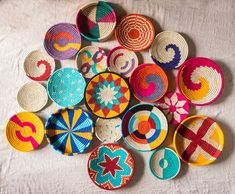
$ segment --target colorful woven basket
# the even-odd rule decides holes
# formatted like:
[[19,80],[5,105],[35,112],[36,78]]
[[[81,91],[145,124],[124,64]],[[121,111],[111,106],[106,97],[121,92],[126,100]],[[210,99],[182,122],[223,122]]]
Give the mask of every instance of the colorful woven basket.
[[60,106],[65,107],[73,106],[77,104],[82,100],[84,96],[84,92],[86,85],[85,79],[83,77],[76,69],[70,68],[61,68],[63,69],[59,69],[52,74],[48,81],[47,88],[48,94],[51,99],[57,104]]
[[36,82],[29,82],[25,84],[19,89],[17,96],[17,99],[18,103],[22,109],[23,109],[30,112],[36,112],[40,110],[47,104],[48,98],[47,92],[45,88],[40,84]]
[[94,46],[88,46],[81,49],[78,54],[76,60],[79,71],[81,72],[83,76],[87,78],[91,78],[95,75],[99,73],[103,72],[107,70],[107,63],[106,65],[107,58],[104,50],[98,47]]
[[88,173],[92,181],[99,187],[106,190],[114,190],[119,189],[123,187],[130,182],[134,172],[134,161],[130,153],[125,149],[119,145],[117,144],[103,144],[93,150],[89,158],[88,163]]
[[113,9],[108,3],[101,1],[96,1],[87,4],[82,7],[79,11],[77,15],[76,21],[77,27],[81,33],[82,36],[86,39],[90,41],[104,41],[108,39],[112,34],[115,28],[116,24],[116,15]]
[[167,76],[163,70],[158,66],[155,64],[142,64],[137,67],[133,72],[129,80],[131,88],[132,88],[134,96],[139,100],[145,102],[154,102],[160,99],[166,92],[168,88],[168,80]]
[[55,59],[59,60],[63,60],[68,59],[76,55],[76,54],[79,50],[81,46],[81,37],[79,32],[73,24],[65,23],[60,23],[51,27],[47,32],[44,41],[44,45],[45,49],[49,55]]
[[131,74],[138,65],[138,59],[135,53],[134,52],[121,47],[116,47],[110,51],[107,60],[107,65],[110,71],[115,72],[121,75],[126,78],[130,77]]
[[178,73],[177,80],[177,84],[180,91],[190,103],[196,105],[201,106],[210,104],[217,100],[222,92],[224,85],[224,78],[223,74],[221,70],[217,64],[211,60],[206,58],[191,58],[184,63],[181,67]]
[[152,45],[151,46],[149,52],[151,57],[156,64],[165,69],[172,69],[177,68],[187,59],[188,55],[188,46],[186,41],[183,36],[182,37],[179,33],[172,31],[165,31],[160,33],[155,37],[155,38]]
[[113,143],[118,141],[122,136],[121,128],[121,124],[122,120],[120,118],[108,119],[104,119],[98,118],[95,125],[95,132],[96,136],[101,142],[108,143]]
[[122,134],[125,141],[130,147],[138,151],[149,151],[153,150],[162,144],[166,137],[167,136],[168,126],[167,120],[163,113],[155,106],[150,104],[140,104],[132,107],[127,111],[123,117],[122,122]]
[[176,125],[180,123],[188,116],[190,109],[188,101],[186,100],[182,94],[178,93],[169,92],[161,99],[157,102],[157,107],[161,109],[165,114],[168,120],[171,124]]
[[6,127],[6,137],[9,144],[14,148],[19,151],[26,152],[31,151],[38,148],[42,141],[44,137],[44,125],[40,118],[36,115],[34,113],[26,112],[21,112],[12,116],[9,120]]
[[39,50],[35,50],[28,54],[24,62],[24,70],[27,76],[31,79],[35,81],[43,81],[49,78],[52,73],[54,72],[55,68],[55,62],[53,58],[52,58],[43,51]]
[[45,135],[48,141],[55,150],[64,155],[68,156],[72,156],[77,155],[83,152],[89,146],[91,141],[93,137],[94,130],[93,126],[93,122],[87,113],[80,109],[68,108],[64,108],[66,109],[61,109],[57,111],[49,117],[46,123],[45,128],[46,128]]
[[181,165],[180,160],[177,155],[172,149],[166,148],[160,148],[153,152],[153,153],[150,158],[149,163],[149,167],[152,174],[157,178],[161,180],[168,180],[172,179],[179,173]]
[[120,45],[129,50],[135,51],[136,52],[144,50],[148,48],[152,43],[154,39],[155,35],[155,29],[152,23],[145,16],[138,14],[130,14],[128,15],[123,17],[119,24],[118,25],[115,31],[115,34],[116,38]]
[[127,83],[120,75],[114,73],[106,72],[104,73],[100,73],[93,77],[87,85],[85,93],[85,98],[86,104],[88,108],[92,113],[101,118],[113,118],[118,116],[124,112],[128,106],[130,101],[131,95],[128,84]]
[[174,134],[173,141],[174,146],[176,151],[179,156],[183,161],[192,165],[199,166],[205,165],[209,164],[213,162],[218,158],[222,151],[224,144],[224,136],[222,131],[219,125],[215,121],[210,118],[206,116],[193,116],[184,120],[177,128]]

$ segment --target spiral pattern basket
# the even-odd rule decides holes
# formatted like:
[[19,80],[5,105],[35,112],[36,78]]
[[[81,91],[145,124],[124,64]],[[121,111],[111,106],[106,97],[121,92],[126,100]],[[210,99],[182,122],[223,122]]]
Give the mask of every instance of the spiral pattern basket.
[[49,78],[52,73],[54,72],[55,68],[55,62],[53,58],[52,58],[43,51],[39,50],[35,50],[28,54],[24,62],[24,70],[27,76],[31,79],[35,81],[43,81]]
[[174,178],[175,177],[176,177],[180,170],[180,166],[181,166],[180,160],[177,155],[172,149],[166,148],[160,148],[153,152],[153,153],[150,158],[149,163],[149,167],[152,174],[157,178],[161,180],[169,180]]
[[92,181],[99,187],[106,190],[114,190],[119,189],[123,187],[129,183],[133,176],[134,172],[134,160],[131,155],[126,149],[121,146],[117,144],[102,144],[93,150],[88,160],[88,173]]
[[180,91],[188,101],[192,104],[200,106],[210,104],[217,100],[222,92],[224,85],[224,78],[223,74],[221,70],[217,64],[211,60],[207,58],[191,58],[184,63],[180,69],[177,76],[177,84]]
[[154,102],[160,99],[166,92],[168,88],[168,80],[167,76],[163,70],[158,66],[155,64],[142,64],[137,67],[133,72],[129,80],[131,88],[132,88],[134,96],[139,100],[145,102]]
[[129,50],[135,51],[136,52],[144,50],[148,48],[152,43],[154,39],[155,35],[155,29],[152,23],[145,16],[138,14],[129,14],[131,15],[124,16],[118,25],[115,31],[115,34],[116,38],[120,45]]
[[88,46],[83,48],[79,51],[79,52],[76,59],[78,69],[82,74],[83,76],[87,78],[91,78],[95,75],[99,73],[103,72],[107,70],[107,63],[106,65],[107,58],[104,50],[98,47],[94,46]]
[[182,94],[178,93],[169,92],[161,99],[157,102],[157,107],[161,109],[165,114],[168,120],[168,122],[174,125],[176,125],[180,123],[188,116],[190,109],[188,101],[186,100]]
[[101,1],[92,2],[85,5],[80,9],[77,15],[76,21],[77,27],[81,33],[82,36],[86,39],[90,41],[104,41],[108,39],[112,34],[115,28],[116,24],[116,15],[113,9],[108,3]]
[[122,120],[120,118],[108,119],[104,119],[98,118],[95,125],[95,132],[96,136],[101,142],[108,143],[112,143],[116,142],[122,137],[121,128],[121,124]]
[[159,33],[155,38],[149,50],[150,55],[154,62],[158,65],[164,69],[172,69],[180,67],[185,60],[187,59],[188,55],[188,46],[186,41],[183,36],[176,32],[172,31],[166,31]]
[[110,71],[115,72],[121,75],[126,78],[130,77],[131,74],[138,65],[138,59],[135,53],[134,52],[121,47],[116,47],[110,51],[107,60],[107,64]]
[[168,125],[166,117],[164,115],[158,108],[151,104],[140,104],[132,107],[127,111],[123,117],[122,122],[122,134],[125,141],[130,147],[138,151],[151,151],[160,146],[165,139],[167,135],[168,129]]
[[173,141],[174,146],[176,151],[179,156],[183,161],[192,165],[199,166],[206,165],[211,163],[215,161],[220,155],[222,151],[224,144],[224,136],[222,131],[220,127],[214,120],[209,117],[205,116],[193,116],[184,120],[177,128],[174,134]]
[[91,141],[93,137],[94,130],[93,126],[93,122],[87,113],[81,109],[68,108],[64,108],[57,111],[50,116],[47,121],[45,126],[46,130],[45,131],[45,135],[48,141],[53,148],[60,153],[67,156],[72,156],[77,155],[83,152],[89,146]]
[[20,107],[25,110],[31,112],[36,112],[40,110],[47,104],[48,98],[47,92],[45,88],[40,84],[36,82],[29,82],[25,84],[19,89],[17,96],[17,100]]
[[73,24],[65,23],[60,23],[51,27],[47,32],[45,36],[44,43],[45,50],[46,50],[49,55],[55,59],[59,60],[63,60],[68,59],[76,55],[76,53],[80,50],[81,44],[81,38],[80,33]]
[[6,126],[6,137],[9,144],[14,148],[19,151],[26,152],[31,151],[38,148],[42,141],[43,141],[44,135],[44,125],[40,118],[36,115],[34,113],[26,112],[21,112],[12,116],[9,120]]
[[53,101],[60,106],[65,107],[73,106],[79,103],[84,97],[84,92],[86,85],[85,79],[83,77],[76,69],[70,68],[61,68],[63,69],[59,69],[52,74],[48,81],[47,88],[48,94],[52,101]]

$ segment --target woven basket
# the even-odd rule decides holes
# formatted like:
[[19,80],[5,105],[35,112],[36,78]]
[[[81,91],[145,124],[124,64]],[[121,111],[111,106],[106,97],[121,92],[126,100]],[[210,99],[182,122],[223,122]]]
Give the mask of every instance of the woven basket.
[[149,163],[149,167],[152,174],[157,178],[161,180],[169,180],[174,178],[179,173],[181,164],[180,161],[180,160],[177,155],[174,151],[168,148],[160,148],[153,152],[153,153],[150,158]]
[[84,97],[84,92],[86,85],[85,79],[83,77],[76,69],[70,68],[61,68],[63,69],[59,69],[53,73],[49,79],[47,84],[47,88],[48,94],[52,101],[53,101],[60,106],[65,107],[73,106],[81,102]]
[[79,52],[76,59],[78,69],[82,74],[83,76],[87,78],[91,78],[95,75],[99,73],[103,72],[107,70],[107,63],[106,65],[107,58],[104,50],[98,47],[94,46],[88,46],[83,48],[79,51]]
[[122,137],[121,130],[121,124],[122,120],[120,118],[108,119],[104,119],[98,118],[95,125],[95,132],[96,136],[101,142],[108,143],[112,143],[116,142]]
[[76,53],[80,50],[81,46],[81,38],[80,33],[73,24],[65,23],[60,23],[51,27],[47,32],[45,36],[44,43],[45,50],[46,50],[49,55],[55,59],[59,60],[63,60],[68,59],[76,55]]
[[158,66],[155,64],[142,64],[137,67],[133,72],[129,80],[134,96],[139,100],[145,102],[154,102],[160,99],[166,92],[168,88],[168,80],[167,76],[163,70]]
[[95,41],[95,42],[107,40],[112,34],[115,28],[116,24],[116,15],[113,9],[108,3],[101,1],[92,2],[87,4],[80,8],[80,9],[77,15],[76,22],[77,27],[81,33],[82,36],[86,39],[90,41]]
[[121,188],[128,184],[132,178],[134,173],[134,160],[131,155],[126,149],[121,146],[117,144],[102,144],[93,150],[88,160],[88,173],[92,181],[99,187],[106,190],[116,190]]
[[10,145],[14,148],[19,151],[26,152],[31,151],[38,148],[42,141],[44,137],[44,125],[40,118],[36,115],[34,113],[26,112],[21,112],[12,116],[9,120],[6,126],[6,138],[9,144]]
[[122,134],[125,141],[129,146],[137,151],[151,151],[161,145],[165,139],[167,135],[168,129],[168,125],[166,117],[164,115],[158,108],[151,104],[140,104],[132,107],[127,111],[123,117],[122,122]]
[[85,92],[85,100],[87,108],[95,115],[101,118],[112,118],[117,117],[125,111],[128,106],[130,102],[131,94],[130,92],[128,83],[119,75],[114,73],[108,72],[104,72],[106,73],[102,73],[98,74],[91,79],[87,85]]
[[179,33],[172,31],[166,31],[159,33],[155,38],[149,50],[150,55],[154,62],[161,67],[165,69],[172,69],[177,68],[187,59],[188,55],[188,46],[186,41],[183,36],[182,37]]
[[31,79],[35,81],[43,81],[49,78],[52,73],[54,72],[55,68],[55,63],[54,59],[49,56],[43,51],[39,50],[35,50],[30,53],[29,54],[25,59],[24,64],[24,70],[27,76]]
[[70,107],[72,108],[67,108],[61,109],[57,111],[50,116],[46,122],[45,127],[45,135],[47,140],[54,149],[60,153],[67,156],[74,156],[79,154],[83,152],[90,144],[92,140],[94,131],[93,122],[87,113],[81,109],[77,109]]
[[136,55],[133,51],[130,51],[121,47],[116,47],[109,52],[107,60],[107,65],[110,71],[115,72],[121,75],[126,78],[130,77],[131,74],[138,65],[138,59]]
[[40,84],[36,82],[29,82],[25,84],[19,89],[17,96],[17,99],[18,103],[22,109],[23,109],[30,112],[36,112],[40,110],[47,104],[48,98],[47,92],[45,88]]
[[118,25],[115,31],[115,34],[116,38],[120,45],[129,50],[135,51],[136,52],[144,50],[148,48],[152,43],[154,39],[155,35],[155,29],[152,23],[145,16],[138,14],[130,14],[128,15],[123,17],[119,24]]
[[222,131],[219,125],[215,121],[210,118],[206,116],[193,116],[184,120],[177,128],[174,134],[173,141],[174,146],[177,153],[182,160],[187,163],[197,166],[201,166],[209,164],[213,162],[218,158],[222,151],[224,144],[224,136]]
[[224,78],[223,74],[221,70],[217,64],[211,60],[206,58],[191,58],[184,63],[181,67],[178,73],[177,78],[177,85],[180,91],[190,103],[199,106],[207,105],[212,103],[217,100],[222,92],[224,85]]
[[169,92],[162,98],[157,102],[157,107],[161,109],[163,111],[167,118],[169,123],[176,125],[180,123],[188,116],[190,109],[188,101],[186,100],[182,94],[178,93]]

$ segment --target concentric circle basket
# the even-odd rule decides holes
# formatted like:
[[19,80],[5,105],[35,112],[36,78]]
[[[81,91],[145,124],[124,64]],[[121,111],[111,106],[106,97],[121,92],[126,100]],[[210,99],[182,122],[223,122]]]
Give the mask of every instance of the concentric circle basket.
[[108,39],[112,34],[115,28],[116,24],[116,15],[113,9],[108,3],[101,1],[96,1],[87,4],[80,8],[80,9],[77,15],[76,22],[77,27],[81,33],[82,36],[86,39],[90,41],[104,41]]
[[67,156],[72,156],[77,155],[83,152],[89,146],[91,141],[93,137],[94,130],[93,126],[93,122],[90,117],[86,112],[81,109],[69,108],[65,108],[57,111],[50,116],[47,121],[45,125],[45,135],[48,141],[53,148],[60,153]]
[[88,160],[88,173],[92,181],[99,187],[106,190],[114,190],[119,189],[123,187],[129,183],[133,176],[134,172],[134,160],[131,155],[126,149],[121,146],[117,144],[102,144],[93,150]]
[[107,61],[107,65],[110,71],[115,72],[121,75],[126,78],[130,77],[131,74],[138,65],[138,59],[136,55],[133,51],[128,50],[122,47],[116,47],[110,51],[108,55]]
[[98,47],[94,46],[88,46],[83,48],[82,48],[77,55],[76,60],[79,71],[81,72],[83,76],[87,78],[91,78],[95,75],[99,73],[103,72],[107,70],[107,57],[104,50]]
[[161,180],[169,180],[174,178],[175,177],[176,177],[180,170],[180,166],[181,166],[180,160],[177,155],[172,149],[166,148],[160,148],[156,150],[152,153],[152,154],[149,161],[149,167],[152,174],[157,178]]
[[19,89],[19,90],[17,94],[17,99],[18,103],[22,109],[23,109],[30,112],[36,112],[40,110],[47,104],[48,98],[47,92],[45,88],[40,84],[36,82],[29,82],[25,84]]
[[148,20],[145,16],[138,14],[130,14],[128,15],[123,17],[119,24],[117,26],[115,33],[116,38],[120,45],[129,50],[131,50],[136,52],[144,50],[148,48],[152,43],[154,39],[155,35],[155,29],[153,25],[150,20]]
[[182,122],[177,128],[174,134],[173,141],[174,146],[177,153],[182,160],[187,163],[197,166],[201,166],[209,164],[213,162],[218,158],[222,151],[224,144],[224,136],[222,131],[220,127],[214,120],[209,117],[199,115],[201,116],[195,116],[189,117]]
[[188,55],[188,46],[186,41],[183,36],[176,32],[172,31],[163,31],[156,36],[150,48],[149,52],[151,57],[156,64],[165,69],[172,69],[177,68],[187,59]]
[[160,67],[155,64],[142,64],[137,67],[133,72],[129,80],[134,96],[139,100],[145,102],[154,102],[158,100],[162,97],[163,97],[166,92],[168,88],[168,79],[166,74]]
[[54,72],[55,68],[55,62],[53,58],[52,58],[43,51],[41,50],[35,50],[28,54],[24,62],[24,70],[27,76],[31,79],[35,81],[41,81],[45,80],[50,77],[50,75]]
[[44,125],[40,118],[36,115],[34,113],[26,112],[21,112],[12,116],[9,120],[6,126],[6,138],[9,144],[14,148],[19,151],[26,152],[31,151],[38,148],[42,141],[44,137]]
[[60,23],[51,27],[47,32],[44,39],[44,45],[45,49],[49,55],[55,59],[59,60],[63,60],[68,59],[76,55],[76,53],[80,50],[81,44],[81,38],[80,33],[73,24],[65,23]]

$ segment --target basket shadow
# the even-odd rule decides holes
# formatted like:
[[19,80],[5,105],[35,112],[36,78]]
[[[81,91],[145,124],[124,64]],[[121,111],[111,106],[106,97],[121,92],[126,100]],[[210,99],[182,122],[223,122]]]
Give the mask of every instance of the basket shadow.
[[119,5],[119,4],[111,2],[108,2],[114,10],[116,14],[117,20],[117,24],[121,19],[121,18],[125,16],[126,14],[127,16],[127,14],[126,10],[122,9],[124,8]]

